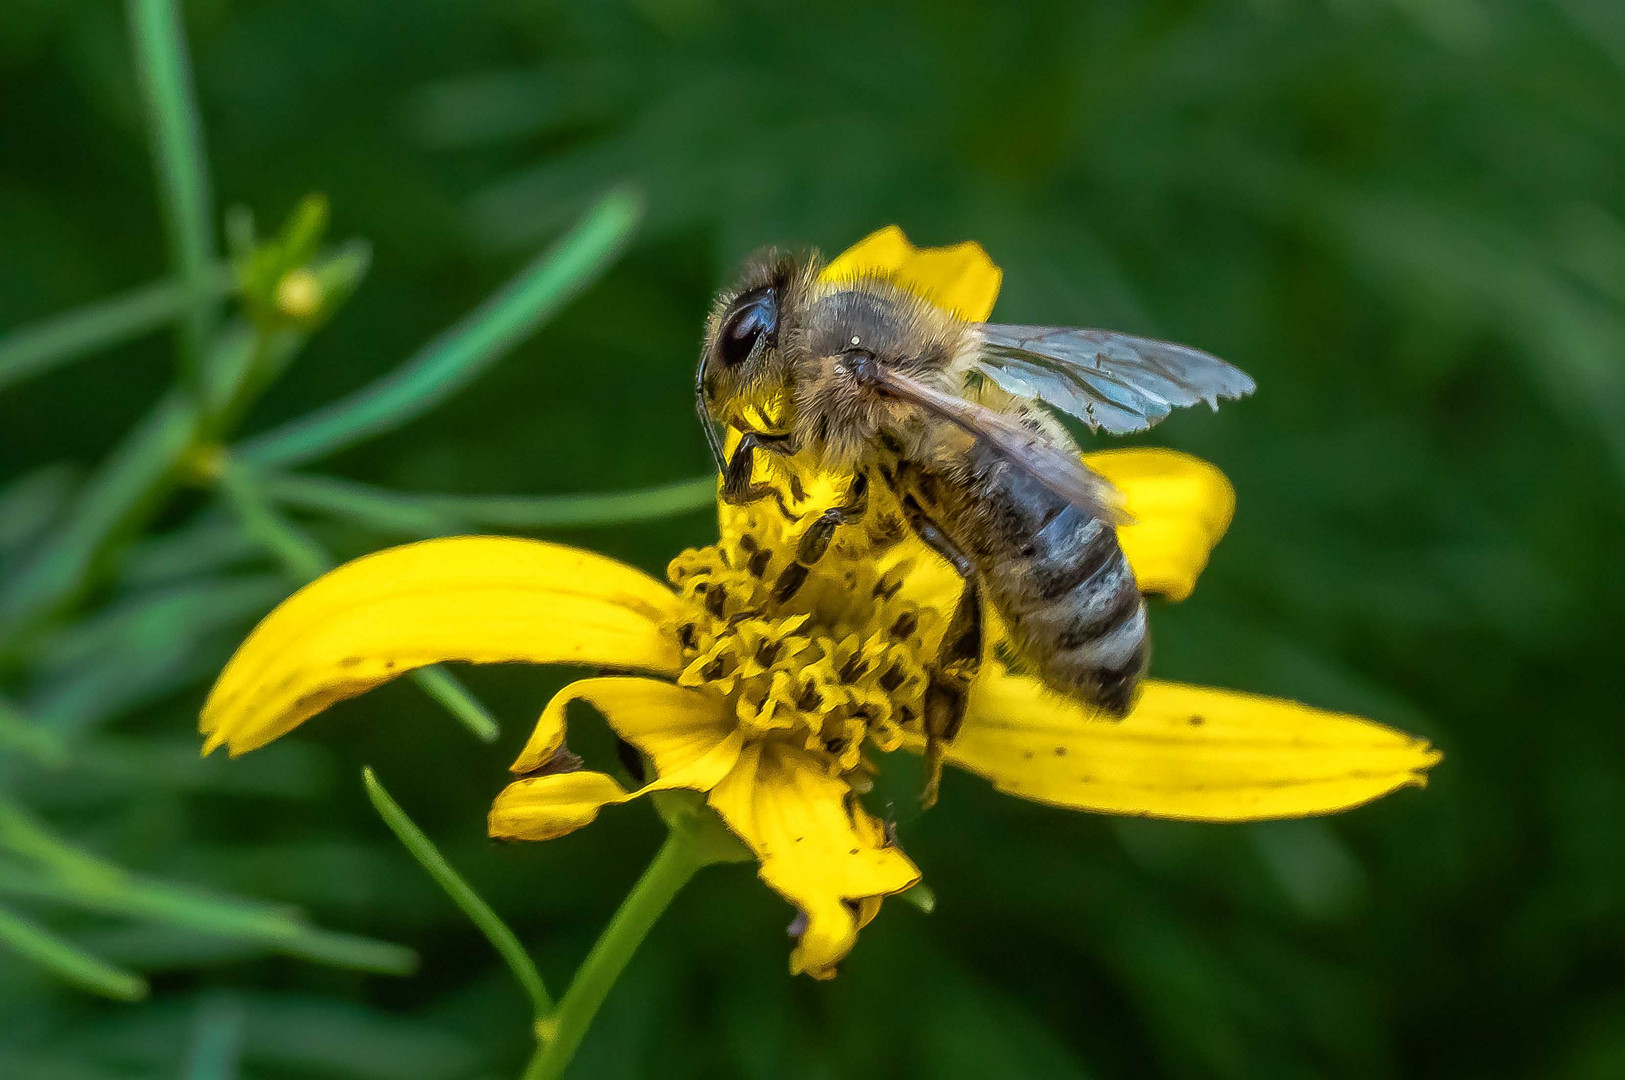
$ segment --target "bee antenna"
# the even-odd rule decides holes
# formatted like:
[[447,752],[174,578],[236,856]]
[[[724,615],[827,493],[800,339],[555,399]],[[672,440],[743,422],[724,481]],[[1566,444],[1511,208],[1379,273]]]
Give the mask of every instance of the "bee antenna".
[[702,353],[696,372],[695,381],[695,407],[712,457],[719,475],[725,474],[726,468],[722,443],[708,409],[704,387],[704,378],[708,358]]

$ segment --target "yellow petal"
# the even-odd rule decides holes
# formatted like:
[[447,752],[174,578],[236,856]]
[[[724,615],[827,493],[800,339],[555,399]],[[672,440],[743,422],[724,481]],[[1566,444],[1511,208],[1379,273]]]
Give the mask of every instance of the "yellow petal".
[[1425,770],[1441,758],[1426,741],[1357,717],[1323,711],[1286,700],[1149,680],[1130,716],[1116,723],[1042,689],[1034,680],[1005,675],[985,678],[974,684],[965,725],[948,751],[948,760],[990,779],[998,789],[1049,804],[1108,813],[1205,821],[1238,821],[1326,814],[1362,804],[1401,787],[1425,785]]
[[747,746],[734,770],[711,792],[709,802],[760,859],[760,878],[807,915],[807,927],[791,956],[791,970],[827,979],[855,942],[859,915],[847,901],[862,907],[862,900],[901,892],[917,882],[920,874],[900,849],[887,843],[883,827],[850,799],[849,785],[828,776],[821,761],[808,752],[790,744],[770,740]]
[[603,714],[615,732],[650,756],[659,777],[688,769],[722,743],[735,728],[733,712],[721,696],[652,679],[629,677],[601,677],[575,681],[558,692],[546,707],[527,744],[511,768],[516,773],[529,772],[543,767],[564,742],[566,709],[570,701],[586,701]]
[[622,803],[635,797],[606,774],[584,770],[525,779],[509,784],[495,799],[488,818],[488,832],[493,838],[540,841],[565,835],[593,821],[603,806]]
[[649,792],[679,788],[709,791],[726,777],[740,759],[742,740],[721,697],[645,678],[606,677],[578,681],[554,696],[514,769],[519,772],[542,766],[563,741],[565,708],[571,700],[586,700],[602,711],[616,731],[651,756],[656,774],[654,781],[631,793],[605,774],[585,771],[531,777],[511,783],[495,799],[487,822],[490,835],[501,839],[544,840],[563,835],[593,821],[602,806],[623,803]]
[[991,313],[1001,285],[1002,273],[979,244],[971,240],[947,247],[917,249],[898,226],[890,225],[868,236],[832,260],[820,275],[824,281],[841,281],[870,276],[891,280],[965,320],[975,322],[985,321]]
[[1084,454],[1087,466],[1113,483],[1123,497],[1130,523],[1118,529],[1119,541],[1143,593],[1160,593],[1173,601],[1188,597],[1212,550],[1229,526],[1235,507],[1234,490],[1222,472],[1205,461],[1180,452],[1157,449],[1122,449]]
[[200,722],[208,751],[224,743],[233,755],[264,745],[335,702],[352,697],[412,669],[446,660],[585,664],[675,674],[679,667],[678,648],[661,627],[681,604],[663,584],[637,570],[589,552],[540,541],[491,537],[458,537],[406,545],[369,555],[333,570],[291,596],[266,617],[231,658],[208,697]]

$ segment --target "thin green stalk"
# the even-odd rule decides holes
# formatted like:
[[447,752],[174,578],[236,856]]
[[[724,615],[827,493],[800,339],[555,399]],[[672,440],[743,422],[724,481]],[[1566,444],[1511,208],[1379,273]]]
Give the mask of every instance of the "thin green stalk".
[[396,944],[326,931],[309,924],[293,909],[249,902],[141,877],[54,834],[16,804],[0,801],[0,845],[33,865],[27,869],[0,864],[0,894],[73,905],[83,909],[260,942],[285,953],[353,969],[405,975],[416,967],[414,952]]
[[59,977],[82,988],[120,1000],[133,1001],[143,999],[149,990],[146,981],[137,975],[115,967],[84,951],[40,926],[4,909],[0,909],[0,942]]
[[316,541],[304,533],[280,514],[264,495],[254,476],[240,465],[228,461],[220,471],[219,486],[239,518],[245,530],[286,566],[300,581],[311,581],[332,567],[332,560]]
[[500,725],[486,708],[460,680],[444,667],[435,665],[412,670],[409,675],[413,682],[483,742],[495,742],[500,736]]
[[246,1016],[242,1003],[236,997],[221,994],[205,996],[198,1004],[184,1076],[186,1080],[237,1080]]
[[67,743],[54,732],[30,721],[26,716],[5,700],[0,699],[0,749],[24,753],[38,764],[54,767],[66,764],[71,756]]
[[[187,395],[172,390],[131,430],[75,498],[67,517],[38,548],[38,554],[0,588],[0,650],[15,645],[33,624],[72,602],[83,591],[96,570],[105,564],[110,550],[152,515],[178,482],[188,476],[188,466],[202,444],[203,413]],[[251,355],[265,349],[263,360],[279,369],[307,338],[305,330],[286,330],[267,339],[244,326],[228,327],[219,335],[213,366],[225,386],[219,390],[224,401],[237,394]]]
[[30,625],[75,597],[116,537],[132,528],[158,503],[173,482],[192,442],[196,426],[196,411],[187,399],[172,393],[164,398],[124,439],[75,500],[72,511],[30,562],[14,577],[0,597],[0,635],[11,640]]
[[290,466],[321,457],[397,427],[433,409],[475,379],[598,276],[620,253],[641,215],[641,198],[628,190],[610,192],[563,237],[524,268],[507,285],[393,371],[354,394],[241,444],[239,456],[256,465]]
[[563,1075],[601,1005],[610,990],[643,940],[680,890],[706,862],[687,829],[674,829],[610,922],[575,975],[557,1010],[537,1027],[541,1042],[523,1074],[523,1080],[556,1080]]
[[409,494],[347,480],[319,476],[286,474],[267,477],[264,482],[268,495],[289,506],[341,516],[373,528],[406,535],[447,534],[481,528],[522,529],[596,527],[633,523],[712,508],[716,499],[716,477],[709,475],[669,484],[621,492],[550,496],[457,496]]
[[363,769],[363,777],[369,799],[388,827],[424,869],[483,933],[506,963],[531,1000],[534,1014],[539,1020],[553,1010],[553,1002],[535,965],[515,934],[449,863],[433,843],[392,798],[369,767]]
[[173,263],[189,299],[181,334],[181,367],[183,382],[201,405],[204,391],[203,364],[213,322],[213,296],[208,286],[211,270],[217,259],[213,233],[214,207],[182,18],[174,0],[128,0],[127,6],[136,71],[152,139],[160,195]]
[[[152,283],[0,335],[0,389],[86,355],[154,330],[189,310],[193,296],[183,282],[168,280]],[[209,268],[207,279],[210,298],[223,297],[234,285],[228,268],[217,265]]]
[[416,970],[417,956],[411,949],[389,942],[324,930],[287,911],[138,877],[113,866],[104,874],[29,873],[0,864],[0,895],[67,905],[94,912],[184,928],[191,931],[254,942],[277,952],[334,966],[383,974],[404,975]]
[[[219,479],[221,488],[247,531],[302,581],[313,580],[334,565],[332,558],[320,544],[286,519],[268,499],[258,477],[247,468],[229,459],[221,469]],[[457,678],[443,667],[434,665],[413,670],[408,676],[425,692],[483,742],[494,742],[500,735],[500,727],[490,713]]]

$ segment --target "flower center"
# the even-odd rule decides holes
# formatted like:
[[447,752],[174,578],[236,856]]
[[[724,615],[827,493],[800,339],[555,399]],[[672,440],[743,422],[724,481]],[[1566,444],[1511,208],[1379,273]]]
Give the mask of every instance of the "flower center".
[[897,595],[912,562],[899,562],[885,570],[875,557],[878,542],[895,536],[895,524],[873,510],[863,523],[844,527],[794,595],[781,603],[774,599],[775,585],[792,564],[796,540],[812,515],[792,524],[772,500],[725,512],[721,541],[681,553],[668,565],[668,577],[690,607],[673,628],[685,664],[677,682],[726,696],[746,737],[790,739],[826,758],[831,775],[847,775],[860,790],[867,787],[866,745],[888,752],[900,747],[907,733],[920,734],[929,640],[941,633],[941,614]]

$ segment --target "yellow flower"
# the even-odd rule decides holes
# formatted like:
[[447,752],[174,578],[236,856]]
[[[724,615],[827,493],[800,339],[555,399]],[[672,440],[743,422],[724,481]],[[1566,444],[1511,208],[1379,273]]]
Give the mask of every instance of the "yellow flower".
[[[538,541],[483,536],[434,540],[375,553],[335,570],[291,597],[260,624],[225,668],[201,715],[207,751],[225,744],[233,755],[264,745],[328,706],[415,668],[447,660],[579,665],[619,672],[572,683],[547,706],[489,815],[492,836],[540,841],[591,823],[602,807],[670,788],[698,791],[758,859],[760,877],[804,915],[791,970],[828,978],[884,898],[915,886],[921,875],[881,822],[860,804],[880,755],[925,744],[919,720],[927,672],[960,586],[950,567],[897,527],[880,502],[863,521],[844,528],[791,601],[775,603],[772,584],[789,563],[800,530],[769,502],[721,509],[719,543],[680,554],[667,568],[671,586],[594,553]],[[1002,647],[997,619],[990,616],[990,653],[971,691],[966,719],[945,758],[1010,793],[1059,807],[1214,822],[1333,813],[1423,780],[1438,756],[1426,742],[1363,719],[1254,695],[1149,680],[1129,717],[1112,723],[1045,689]],[[1233,491],[1218,469],[1185,455],[1156,449],[1088,454],[1088,464],[1120,489],[1129,519],[1119,538],[1142,590],[1176,600],[1187,596],[1233,514]],[[1000,273],[977,244],[919,251],[894,227],[873,235],[829,264],[829,277],[884,274],[970,319],[986,319],[997,293]],[[606,773],[577,769],[565,748],[567,704],[588,701],[647,759],[651,780],[631,792]],[[842,500],[844,481],[774,459],[761,466],[808,516]]]

